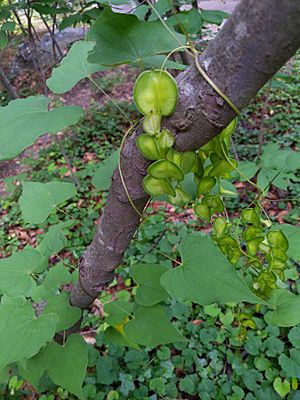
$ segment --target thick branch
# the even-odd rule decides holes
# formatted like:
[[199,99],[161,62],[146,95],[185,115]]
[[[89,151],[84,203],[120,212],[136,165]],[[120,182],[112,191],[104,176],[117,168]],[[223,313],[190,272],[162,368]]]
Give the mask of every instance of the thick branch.
[[[245,107],[258,91],[292,56],[300,46],[300,3],[293,0],[266,0],[259,2],[255,0],[243,0],[217,36],[209,45],[200,58],[200,63],[211,78],[239,109]],[[71,296],[71,303],[85,309],[113,277],[114,270],[120,263],[132,237],[139,225],[139,217],[130,205],[122,187],[118,171],[114,175],[110,191],[97,231],[91,244],[80,261],[80,281]],[[214,91],[201,76],[193,65],[186,71],[180,74],[177,79],[180,97],[176,112],[164,123],[176,136],[176,148],[182,151],[198,149],[221,131],[234,117],[233,111]],[[135,144],[135,139],[139,132],[135,132],[125,145],[122,155],[122,170],[131,196],[141,211],[149,198],[142,188],[142,181],[149,163],[142,158]]]

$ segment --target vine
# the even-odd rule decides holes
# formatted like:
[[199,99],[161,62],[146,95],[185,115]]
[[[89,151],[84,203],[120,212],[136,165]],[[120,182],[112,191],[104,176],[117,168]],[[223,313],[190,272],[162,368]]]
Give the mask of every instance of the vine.
[[[272,229],[270,220],[260,203],[264,192],[259,189],[257,185],[248,179],[246,180],[259,191],[255,204],[250,204],[248,208],[243,209],[236,225],[228,218],[223,199],[223,195],[226,191],[224,184],[231,176],[233,170],[239,171],[237,161],[229,155],[230,139],[235,129],[237,121],[235,119],[217,136],[197,151],[178,152],[173,148],[175,141],[174,134],[165,128],[161,129],[161,118],[170,115],[175,111],[178,95],[176,82],[168,72],[162,69],[158,70],[145,71],[137,78],[134,89],[134,100],[139,111],[144,115],[143,124],[144,132],[136,138],[136,144],[145,158],[154,162],[148,167],[147,174],[143,180],[143,187],[148,194],[153,197],[166,196],[169,202],[177,206],[187,206],[194,200],[194,210],[197,216],[206,221],[212,223],[212,238],[232,265],[240,269],[250,285],[253,292],[265,299],[270,298],[273,290],[279,286],[285,280],[284,273],[287,261],[288,239],[282,231]],[[204,72],[206,79],[214,89],[230,106],[240,116],[239,109],[225,96]],[[187,176],[192,174],[195,187],[196,197],[187,189],[185,183]],[[195,60],[198,70],[203,74],[196,53]],[[126,192],[131,204],[133,203],[127,190]],[[268,219],[263,220],[263,212]],[[240,259],[245,259],[244,264]]]

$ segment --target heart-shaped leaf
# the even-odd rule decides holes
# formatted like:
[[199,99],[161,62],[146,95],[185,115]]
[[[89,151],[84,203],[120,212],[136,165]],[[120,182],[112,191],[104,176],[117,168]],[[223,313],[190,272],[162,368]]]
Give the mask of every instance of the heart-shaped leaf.
[[147,306],[152,306],[165,300],[169,297],[167,293],[160,283],[160,279],[163,273],[164,273],[169,269],[164,266],[157,264],[142,264],[131,267],[130,274],[138,285],[136,296],[136,300],[140,305]]
[[96,20],[92,26],[87,36],[87,40],[96,41],[96,45],[88,58],[89,62],[102,65],[116,65],[126,63],[131,63],[136,65],[140,65],[146,57],[149,64],[149,57],[169,52],[178,47],[178,42],[185,46],[186,40],[184,35],[177,34],[172,28],[170,28],[175,37],[172,36],[159,21],[149,22],[140,22],[137,16],[113,13],[108,6]]
[[19,202],[23,218],[25,222],[36,224],[44,222],[55,207],[60,204],[76,195],[76,191],[75,187],[72,183],[60,182],[41,183],[37,182],[23,182],[23,190]]
[[214,303],[221,303],[245,301],[252,303],[268,304],[263,300],[256,296],[249,288],[239,274],[215,245],[210,238],[201,234],[191,234],[182,240],[181,247],[182,265],[166,272],[161,278],[161,282],[163,286],[174,299],[190,300],[202,305],[208,305]]
[[107,68],[103,66],[92,64],[87,61],[88,54],[94,46],[94,43],[83,41],[78,41],[72,45],[68,53],[62,60],[59,66],[53,69],[51,77],[47,81],[47,85],[52,92],[56,94],[64,93],[70,90],[81,80],[99,71],[106,70]]
[[77,106],[65,106],[48,111],[50,99],[44,96],[31,96],[25,99],[19,99],[11,101],[6,107],[0,107],[0,141],[1,145],[0,152],[0,160],[7,160],[15,157],[27,147],[34,143],[35,140],[44,133],[57,133],[68,126],[76,124],[83,115],[83,110]]
[[181,341],[187,341],[175,328],[170,322],[165,309],[159,305],[155,305],[151,307],[137,306],[134,313],[136,317],[126,324],[125,329],[125,333],[129,340],[134,343],[151,347],[161,344],[166,344]]
[[51,340],[55,333],[55,328],[58,320],[55,314],[42,315],[36,319],[35,312],[30,303],[19,298],[7,298],[4,303],[3,298],[0,307],[0,368],[1,368],[11,363],[20,361],[24,359],[29,358],[37,354],[41,347]]
[[42,255],[36,250],[29,248],[25,248],[24,250],[12,254],[12,256],[0,260],[0,292],[6,293],[7,295],[12,296],[25,295],[32,287],[34,283],[33,279],[31,275],[38,268],[42,265],[44,260]]
[[279,377],[278,377],[274,380],[273,385],[273,386],[275,390],[279,395],[282,399],[283,398],[290,392],[290,385],[289,381],[285,379],[283,380]]

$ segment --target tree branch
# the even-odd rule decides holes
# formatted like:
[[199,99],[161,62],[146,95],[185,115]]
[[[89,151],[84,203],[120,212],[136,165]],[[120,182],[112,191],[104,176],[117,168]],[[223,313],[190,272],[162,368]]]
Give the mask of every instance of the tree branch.
[[[266,0],[259,2],[255,0],[242,0],[217,36],[209,45],[199,60],[202,67],[219,88],[227,95],[240,110],[245,107],[263,85],[289,60],[300,46],[300,3],[293,0]],[[106,285],[113,279],[115,268],[122,262],[123,256],[140,222],[139,217],[130,205],[123,189],[118,171],[115,171],[109,194],[97,231],[91,244],[80,260],[80,280],[71,294],[71,304],[85,309]],[[171,117],[164,121],[164,125],[176,135],[176,148],[181,151],[198,149],[221,131],[235,116],[230,107],[221,99],[201,76],[193,65],[177,77],[180,98],[176,111]],[[135,140],[140,131],[136,130],[126,142],[122,154],[122,169],[128,190],[138,209],[142,211],[149,197],[142,188],[142,180],[150,163],[144,159],[135,145]]]

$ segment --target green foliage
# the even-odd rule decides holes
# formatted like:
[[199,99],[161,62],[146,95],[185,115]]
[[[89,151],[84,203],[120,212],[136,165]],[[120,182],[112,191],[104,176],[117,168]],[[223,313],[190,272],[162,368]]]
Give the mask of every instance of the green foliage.
[[182,265],[165,273],[161,278],[161,282],[163,286],[169,293],[174,298],[182,300],[190,300],[202,305],[208,305],[217,302],[223,303],[230,302],[246,301],[252,303],[266,303],[254,295],[243,280],[209,238],[199,234],[186,236],[181,245],[181,249]]
[[267,193],[269,189],[270,183],[280,189],[285,190],[298,179],[297,178],[294,172],[300,169],[300,156],[297,152],[289,150],[280,150],[279,145],[277,144],[271,144],[264,146],[262,156],[254,162],[256,163],[247,161],[239,163],[239,168],[245,177],[241,176],[240,180],[250,179],[254,177],[258,171],[257,182],[259,188]]
[[70,90],[81,80],[99,71],[105,70],[107,68],[94,64],[90,64],[87,60],[87,56],[94,46],[93,43],[82,41],[78,41],[73,44],[68,53],[61,62],[59,67],[53,69],[51,77],[47,81],[47,85],[52,92],[56,94],[64,93]]
[[[92,63],[109,66],[130,63],[138,66],[146,61],[148,65],[154,62],[154,66],[156,66],[156,56],[163,53],[169,52],[178,47],[178,43],[165,29],[159,21],[149,22],[140,22],[135,16],[131,15],[115,14],[107,7],[96,20],[89,32],[87,37],[89,41],[96,40],[96,45],[88,57],[88,61]],[[185,43],[185,36],[174,33],[175,37],[184,45]]]
[[16,253],[9,257],[0,260],[0,291],[10,296],[26,295],[34,286],[33,273],[45,263],[41,253],[29,247],[20,252]]
[[27,361],[21,370],[22,375],[37,387],[43,374],[46,372],[55,384],[63,387],[80,398],[81,400],[83,398],[82,385],[86,372],[88,359],[87,346],[83,339],[77,334],[73,334],[67,339],[66,343],[62,346],[56,343],[51,343],[42,349],[40,353],[33,358]]
[[74,185],[70,183],[58,182],[41,183],[37,182],[23,182],[23,191],[19,201],[22,214],[24,221],[28,223],[38,224],[44,222],[55,207],[76,195],[76,190]]
[[119,150],[117,150],[114,152],[98,166],[93,175],[92,184],[99,190],[108,190],[110,186],[113,173],[118,164],[119,154]]
[[160,284],[160,277],[168,270],[165,266],[157,264],[142,264],[138,265],[134,265],[131,269],[130,273],[133,278],[138,285],[136,293],[136,300],[140,305],[147,306],[152,306],[165,300],[168,298],[167,292],[165,290]]
[[38,318],[36,318],[34,310],[29,302],[21,298],[13,297],[15,298],[2,297],[0,308],[0,343],[1,347],[0,360],[0,366],[1,368],[11,363],[19,361],[34,356],[54,335],[58,319],[56,315],[52,313],[42,315]]
[[18,99],[10,102],[8,106],[0,108],[0,138],[1,144],[0,160],[5,160],[13,158],[19,154],[24,149],[32,144],[38,137],[47,132],[54,134],[70,125],[76,124],[82,116],[82,108],[75,106],[65,106],[48,111],[48,107],[50,100],[43,96],[32,96],[25,99]]
[[155,305],[151,307],[146,307],[137,305],[134,310],[134,319],[127,323],[125,327],[125,331],[126,335],[131,342],[151,347],[161,344],[166,344],[181,341],[185,342],[185,339],[174,327],[169,321],[169,319],[163,307],[159,305]]

